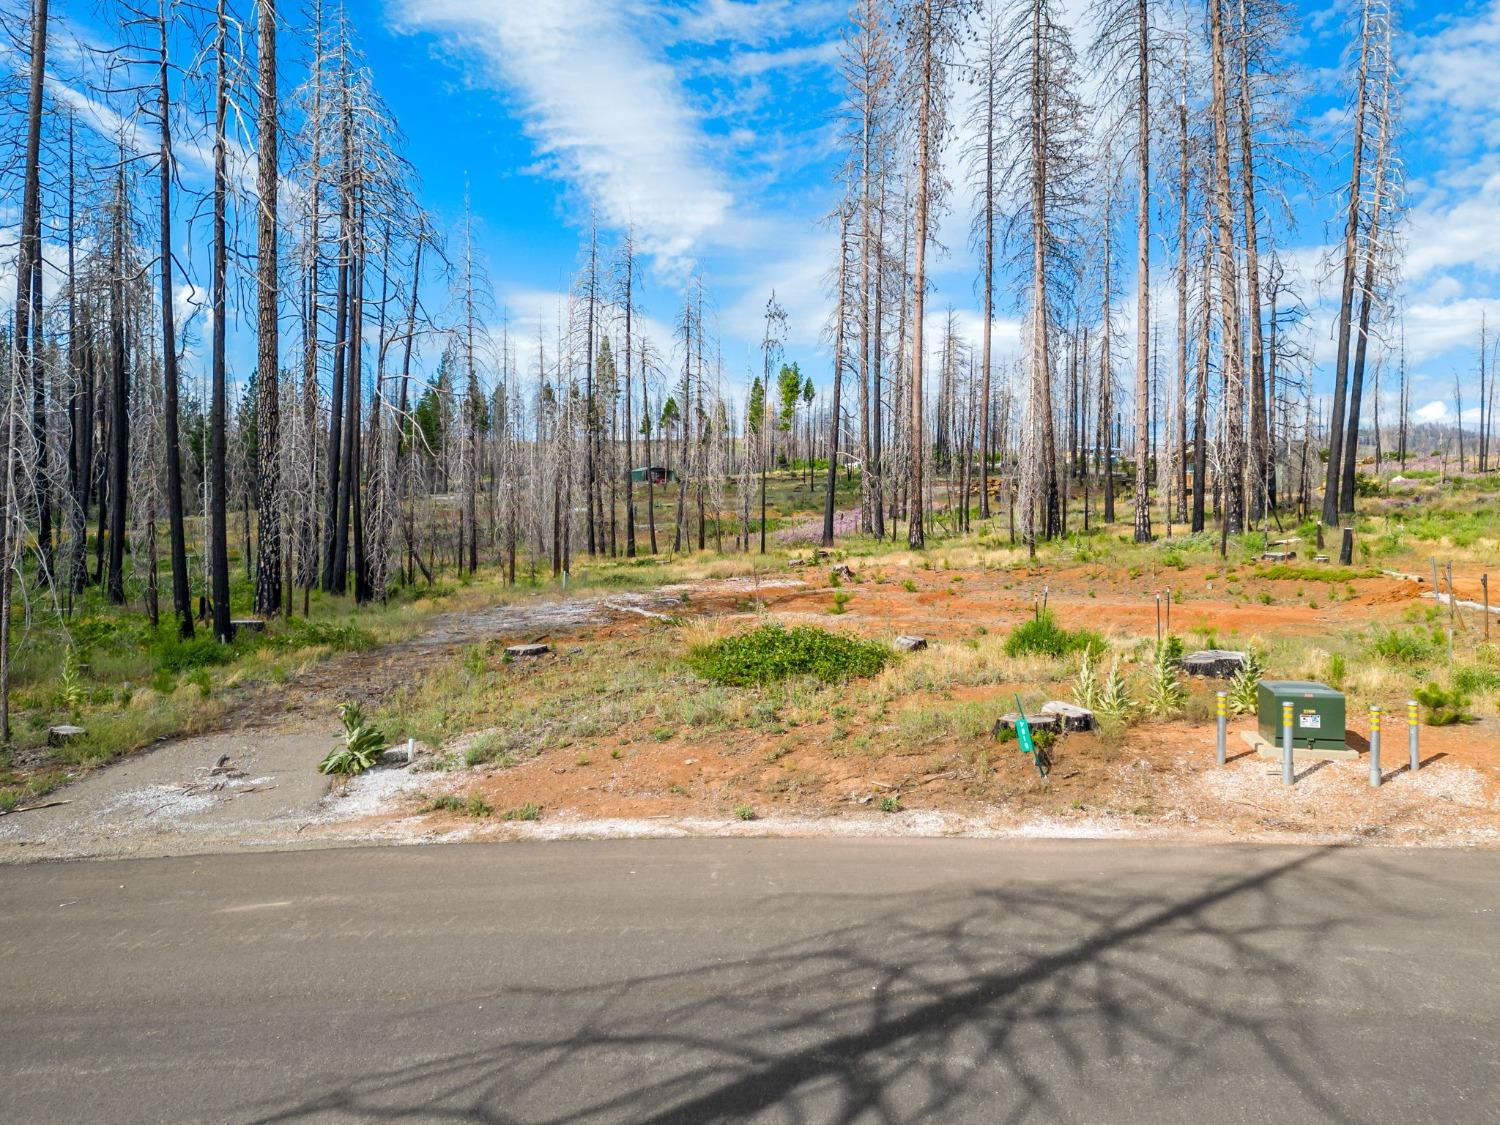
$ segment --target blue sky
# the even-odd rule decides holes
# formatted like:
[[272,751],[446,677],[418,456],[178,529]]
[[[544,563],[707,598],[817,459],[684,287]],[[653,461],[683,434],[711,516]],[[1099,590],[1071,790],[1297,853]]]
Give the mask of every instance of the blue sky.
[[[827,279],[835,237],[824,219],[836,202],[837,46],[848,8],[841,0],[681,3],[642,0],[515,3],[499,0],[359,0],[350,8],[379,81],[405,127],[432,206],[450,219],[460,209],[466,174],[498,302],[520,321],[554,318],[557,298],[578,262],[578,241],[592,211],[607,229],[633,221],[650,259],[647,306],[659,321],[669,320],[677,288],[689,268],[701,268],[716,304],[731,379],[753,366],[760,313],[773,286],[791,314],[793,349],[820,381],[828,358],[819,336],[828,314]],[[1451,400],[1454,373],[1473,373],[1481,310],[1500,323],[1500,2],[1410,6],[1401,13],[1400,63],[1405,76],[1401,153],[1407,176],[1406,332],[1417,405],[1438,417]],[[1284,237],[1288,260],[1305,273],[1309,341],[1320,369],[1329,353],[1323,248],[1336,239],[1345,124],[1337,68],[1349,34],[1344,7],[1306,4],[1297,43],[1308,93],[1297,109],[1310,142],[1305,158],[1314,186],[1293,196],[1296,228]],[[978,327],[966,202],[960,192],[942,229],[932,308],[956,307],[969,331]],[[1001,309],[1003,339],[1015,310]]]
[[[688,274],[701,270],[716,314],[729,385],[740,386],[757,366],[762,311],[772,288],[790,313],[791,355],[821,384],[828,380],[828,350],[822,341],[836,237],[825,218],[836,204],[837,48],[848,14],[847,0],[613,0],[346,0],[377,84],[400,121],[426,204],[449,234],[457,232],[467,191],[497,309],[505,310],[525,355],[540,323],[550,335],[592,214],[607,238],[632,223],[645,258],[645,308],[660,346],[669,346],[671,317]],[[1402,13],[1403,124],[1399,144],[1407,178],[1406,269],[1401,289],[1416,408],[1437,419],[1450,412],[1455,374],[1472,382],[1481,312],[1500,324],[1500,0],[1480,3],[1408,5]],[[1347,0],[1333,6],[1305,4],[1295,44],[1307,90],[1295,111],[1309,142],[1301,159],[1313,181],[1290,195],[1296,227],[1282,237],[1285,258],[1302,276],[1316,386],[1325,386],[1330,344],[1325,246],[1337,240],[1346,139],[1338,60],[1347,43]],[[941,226],[929,308],[939,318],[952,305],[966,334],[979,330],[974,262],[968,238],[970,204],[959,189]],[[1000,346],[1015,338],[1015,309],[1004,302],[997,311]],[[299,54],[289,41],[282,51],[289,83]],[[1082,37],[1087,3],[1067,0]],[[1118,280],[1129,303],[1134,282],[1127,269]],[[1162,306],[1164,337],[1172,332],[1173,311]]]

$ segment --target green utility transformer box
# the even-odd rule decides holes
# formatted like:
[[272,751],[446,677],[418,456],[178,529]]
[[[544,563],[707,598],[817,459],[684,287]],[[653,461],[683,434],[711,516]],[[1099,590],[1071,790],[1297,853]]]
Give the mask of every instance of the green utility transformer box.
[[1292,704],[1293,749],[1344,750],[1346,743],[1346,710],[1344,694],[1319,683],[1302,681],[1278,681],[1262,680],[1258,686],[1258,732],[1262,738],[1277,748],[1281,747],[1282,729],[1282,706],[1285,701]]

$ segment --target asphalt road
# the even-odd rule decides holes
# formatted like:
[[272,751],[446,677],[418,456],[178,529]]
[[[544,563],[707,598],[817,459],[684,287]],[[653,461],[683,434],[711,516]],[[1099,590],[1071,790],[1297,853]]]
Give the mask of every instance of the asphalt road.
[[959,840],[697,840],[469,845],[46,864],[0,868],[0,1117],[7,1121],[961,1122],[1220,1123],[1243,1122],[1495,1122],[1500,1107],[1500,852],[1221,847]]

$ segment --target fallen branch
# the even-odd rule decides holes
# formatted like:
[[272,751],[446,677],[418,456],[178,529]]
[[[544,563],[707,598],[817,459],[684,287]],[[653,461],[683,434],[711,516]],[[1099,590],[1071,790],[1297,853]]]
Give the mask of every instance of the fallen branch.
[[17,807],[10,810],[0,810],[0,816],[39,810],[68,804],[72,803],[71,799],[61,799],[30,805]]

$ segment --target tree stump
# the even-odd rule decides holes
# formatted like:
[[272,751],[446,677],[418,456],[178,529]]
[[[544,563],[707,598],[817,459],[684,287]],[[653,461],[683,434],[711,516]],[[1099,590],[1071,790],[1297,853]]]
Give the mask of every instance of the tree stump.
[[78,740],[86,735],[86,729],[80,726],[69,724],[59,724],[48,728],[47,744],[52,747],[60,747],[68,743]]
[[913,652],[927,649],[928,643],[924,637],[911,635],[897,636],[893,646],[900,652]]
[[[1056,732],[1062,728],[1062,722],[1059,715],[1041,712],[1027,717],[1028,723],[1033,732],[1042,731]],[[997,738],[1002,730],[1014,730],[1020,718],[1018,713],[1009,713],[1000,717],[996,722],[993,733]]]
[[543,656],[551,652],[550,646],[542,643],[509,645],[505,650],[505,654],[512,658],[530,658]]
[[1226,679],[1230,678],[1243,669],[1247,662],[1247,654],[1241,651],[1229,650],[1203,650],[1185,655],[1180,662],[1180,666],[1187,675]]
[[1092,711],[1068,702],[1055,700],[1044,703],[1041,709],[1042,716],[1053,716],[1058,720],[1061,730],[1067,732],[1078,732],[1094,730],[1096,723],[1095,715]]

